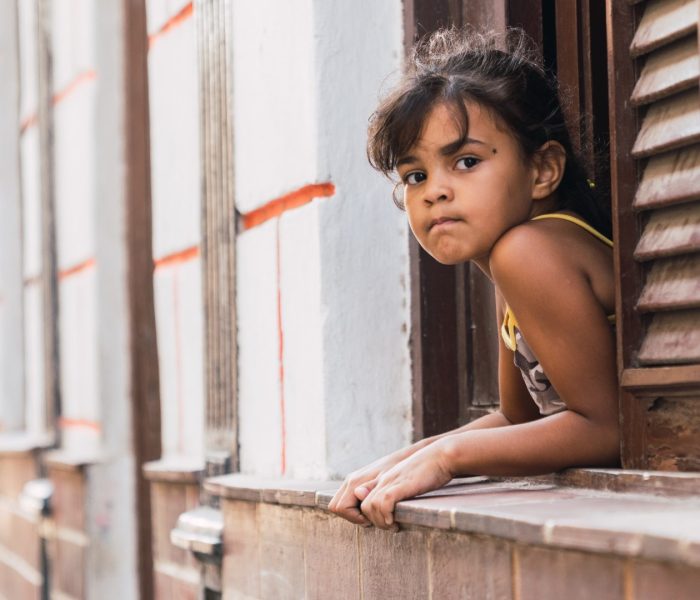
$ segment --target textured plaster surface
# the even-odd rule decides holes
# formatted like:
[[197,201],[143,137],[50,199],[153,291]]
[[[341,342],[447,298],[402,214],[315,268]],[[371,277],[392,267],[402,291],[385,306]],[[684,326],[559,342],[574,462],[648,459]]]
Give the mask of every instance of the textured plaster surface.
[[[353,3],[301,0],[271,7],[271,2],[234,4],[234,95],[237,207],[244,214],[281,195],[311,183],[332,182],[337,189],[333,196],[284,213],[280,219],[239,234],[237,267],[240,382],[239,386],[241,465],[244,472],[266,475],[280,474],[283,459],[287,475],[301,477],[339,476],[383,453],[405,444],[410,439],[411,397],[408,346],[408,246],[406,218],[390,201],[391,185],[367,166],[365,154],[366,126],[384,80],[399,68],[402,54],[401,2]],[[280,303],[281,324],[275,314]],[[283,379],[283,398],[280,392],[280,373]],[[371,10],[374,19],[363,18]]]
[[241,235],[238,240],[236,266],[239,355],[239,425],[240,465],[242,471],[267,476],[281,475],[282,433],[278,321],[276,247],[277,225],[275,221],[268,222]]
[[20,98],[20,114],[22,118],[36,111],[37,107],[37,60],[35,38],[36,27],[35,4],[31,2],[17,2],[19,39],[21,93]]
[[163,454],[167,456],[174,455],[187,456],[194,459],[203,457],[204,403],[204,390],[202,357],[203,353],[203,309],[201,303],[201,274],[199,258],[182,264],[169,266],[156,270],[154,277],[155,302],[159,349],[160,386]]
[[372,459],[411,441],[411,399],[409,349],[408,229],[405,217],[391,202],[391,184],[368,166],[365,154],[367,119],[374,109],[382,89],[397,74],[403,52],[402,7],[399,1],[377,3],[366,0],[350,4],[339,0],[323,1],[315,3],[316,72],[318,96],[318,169],[320,178],[333,180],[338,190],[335,198],[320,208],[322,304],[326,313],[324,332],[324,395],[327,404],[326,419],[329,476],[342,475]]
[[149,35],[156,33],[166,24],[169,19],[176,15],[193,0],[147,0],[146,4],[147,12],[147,28]]
[[323,395],[323,380],[325,373],[320,367],[323,363],[322,333],[327,321],[321,301],[319,211],[326,198],[285,214],[280,219],[280,248],[281,266],[280,291],[282,302],[282,323],[284,335],[284,374],[287,475],[297,478],[323,478],[325,474],[325,448],[326,444],[324,416],[327,409]]
[[[70,420],[81,421],[100,422],[100,414],[98,376],[98,333],[97,312],[96,273],[95,269],[87,269],[61,281],[59,291],[59,327],[62,334],[60,340],[62,416]],[[90,452],[97,449],[77,446],[77,450]]]
[[59,271],[70,268],[93,257],[95,228],[94,206],[96,202],[94,178],[94,163],[96,152],[94,141],[94,132],[96,81],[85,82],[56,105],[54,111],[55,126],[54,143],[56,229],[58,264]]
[[[76,86],[54,104],[54,165],[57,262],[59,273],[95,258],[95,208],[98,197],[94,179],[96,150],[94,134],[97,82],[92,80]],[[59,313],[58,320],[62,417],[71,421],[63,424],[67,434],[61,443],[64,449],[94,454],[99,448],[99,436],[94,429],[84,429],[83,421],[96,423],[100,420],[98,359],[96,270],[96,266],[58,277]],[[56,68],[55,91],[62,91],[83,71],[94,68],[93,21],[91,3],[81,0],[73,4],[57,3],[52,10],[52,47]]]
[[200,238],[199,108],[198,101],[199,86],[197,72],[194,19],[190,17],[158,39],[149,52],[149,86],[150,108],[153,229],[153,251],[156,258],[197,245]]
[[94,31],[94,0],[71,0],[67,2],[51,2],[51,12],[52,72],[53,85],[55,92],[61,92],[81,74],[86,71],[94,69],[95,38]]
[[17,13],[16,3],[6,2],[0,4],[0,78],[3,82],[4,93],[0,94],[0,137],[4,142],[0,147],[0,180],[2,215],[0,222],[0,427],[6,431],[19,431],[25,426],[24,403],[24,355],[22,251],[21,224],[21,189],[20,148],[18,135],[19,111],[19,71]]
[[244,213],[260,206],[273,199],[319,179],[316,170],[316,140],[317,120],[313,57],[315,34],[313,30],[313,0],[292,0],[284,2],[273,0],[259,0],[255,2],[233,2],[234,116],[236,180],[235,185],[237,209]]
[[[189,16],[175,25],[151,44],[148,57],[149,73],[153,239],[153,254],[156,261],[200,246],[201,212],[199,134],[199,88],[194,16]],[[202,274],[200,257],[189,258],[157,266],[154,276],[155,305],[160,371],[162,449],[165,456],[186,456],[193,459],[202,459],[204,452],[204,396]],[[163,1],[147,3],[150,34],[156,32],[188,3]]]
[[40,274],[42,266],[41,243],[41,211],[40,184],[39,145],[38,131],[35,126],[26,130],[20,141],[21,162],[23,225],[23,243],[24,275],[25,279],[35,277]]

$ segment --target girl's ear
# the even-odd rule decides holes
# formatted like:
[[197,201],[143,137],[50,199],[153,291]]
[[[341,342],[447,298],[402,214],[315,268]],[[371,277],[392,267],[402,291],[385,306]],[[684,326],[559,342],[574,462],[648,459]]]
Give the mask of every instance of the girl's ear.
[[532,189],[532,199],[537,200],[547,198],[557,189],[563,176],[566,163],[566,153],[562,145],[558,142],[553,140],[549,140],[538,149],[533,158],[534,173],[534,177]]

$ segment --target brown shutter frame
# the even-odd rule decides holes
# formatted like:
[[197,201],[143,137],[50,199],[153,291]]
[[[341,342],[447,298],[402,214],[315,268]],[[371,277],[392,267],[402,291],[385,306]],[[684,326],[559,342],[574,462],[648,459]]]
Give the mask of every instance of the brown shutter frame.
[[130,346],[131,400],[136,491],[138,569],[140,598],[154,598],[152,532],[150,487],[143,474],[142,464],[160,458],[161,435],[159,381],[153,283],[149,116],[147,57],[148,48],[145,0],[123,0],[124,23],[124,62],[123,87],[125,94],[125,119],[126,215]]

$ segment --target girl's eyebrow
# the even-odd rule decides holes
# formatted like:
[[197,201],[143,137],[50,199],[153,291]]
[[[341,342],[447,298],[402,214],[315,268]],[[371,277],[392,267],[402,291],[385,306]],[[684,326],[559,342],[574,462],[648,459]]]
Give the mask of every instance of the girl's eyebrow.
[[[460,138],[443,146],[439,149],[439,153],[443,156],[449,156],[457,152],[466,146],[471,145],[486,145],[485,142],[471,138],[464,139]],[[403,165],[418,162],[417,156],[409,155],[404,155],[396,161],[396,168]]]
[[457,152],[466,146],[471,145],[487,145],[482,141],[468,137],[464,139],[459,139],[452,142],[440,148],[440,154],[444,156],[449,156]]

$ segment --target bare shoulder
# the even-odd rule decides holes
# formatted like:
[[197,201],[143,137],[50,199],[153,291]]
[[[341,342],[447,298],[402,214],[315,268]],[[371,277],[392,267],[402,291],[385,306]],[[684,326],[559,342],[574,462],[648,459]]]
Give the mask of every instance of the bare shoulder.
[[547,278],[558,278],[562,273],[578,270],[578,265],[571,253],[563,252],[562,248],[566,241],[561,233],[550,227],[543,227],[544,223],[530,221],[514,227],[505,233],[493,246],[489,262],[492,274],[496,282],[505,278],[509,279],[515,276],[529,278],[536,277],[540,284],[545,283]]
[[528,221],[511,229],[502,236],[493,247],[490,259],[491,272],[497,285],[501,282],[511,288],[513,284],[536,285],[542,288],[554,288],[573,281],[585,282],[591,293],[608,314],[614,311],[614,279],[612,253],[611,249],[579,226],[563,220]]

